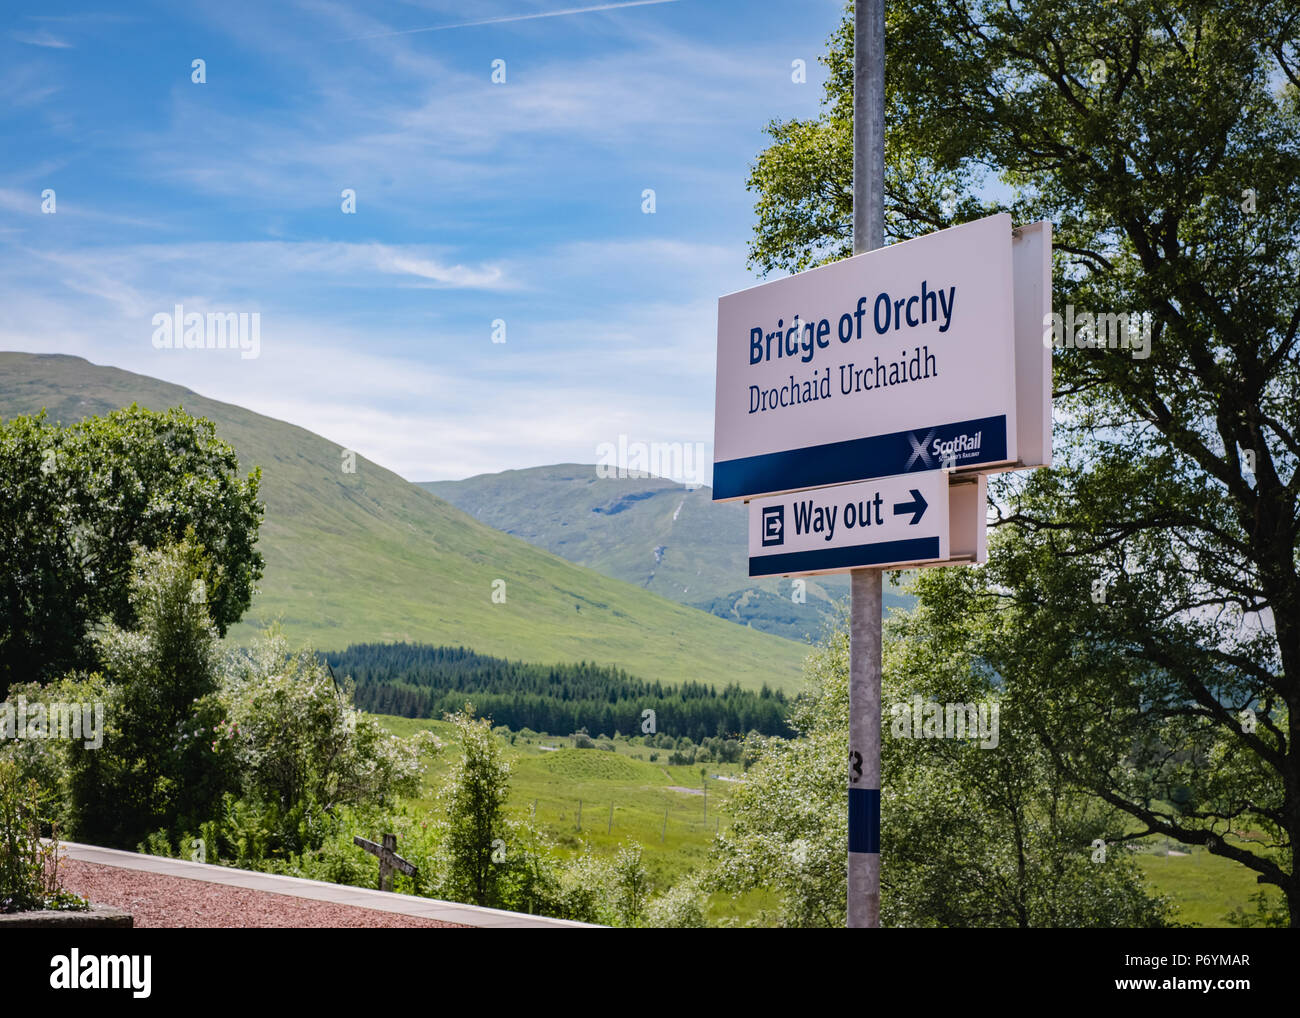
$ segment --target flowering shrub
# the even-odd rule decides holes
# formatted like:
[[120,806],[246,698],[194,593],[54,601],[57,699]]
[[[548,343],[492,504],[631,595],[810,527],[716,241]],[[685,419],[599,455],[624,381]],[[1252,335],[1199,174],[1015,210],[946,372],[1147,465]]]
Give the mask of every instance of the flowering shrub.
[[375,718],[353,707],[351,686],[337,684],[325,663],[308,650],[292,654],[283,635],[272,630],[250,650],[230,660],[219,696],[226,716],[212,729],[212,747],[231,746],[244,800],[261,808],[284,837],[286,851],[317,847],[323,834],[313,814],[332,814],[342,806],[379,807],[395,802],[397,795],[415,795],[424,766],[423,757],[438,748],[438,740],[428,732],[410,741],[390,734]]

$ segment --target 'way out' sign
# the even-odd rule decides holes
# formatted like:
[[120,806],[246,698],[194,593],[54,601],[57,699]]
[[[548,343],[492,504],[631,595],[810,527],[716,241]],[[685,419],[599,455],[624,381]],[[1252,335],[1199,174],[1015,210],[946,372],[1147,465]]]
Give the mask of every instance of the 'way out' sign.
[[1003,466],[1017,462],[1017,361],[1013,307],[1012,226],[1009,214],[1001,214],[879,249],[718,299],[718,346],[713,485],[715,500],[738,499],[918,472]]
[[816,573],[872,566],[898,567],[949,560],[950,556],[950,500],[948,476],[940,470],[758,499],[749,502],[749,572],[751,577]]

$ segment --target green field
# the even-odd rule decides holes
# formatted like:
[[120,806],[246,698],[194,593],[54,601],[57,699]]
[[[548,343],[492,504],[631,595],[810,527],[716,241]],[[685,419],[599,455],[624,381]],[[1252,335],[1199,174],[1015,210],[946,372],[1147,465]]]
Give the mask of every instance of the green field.
[[[1164,837],[1150,838],[1135,858],[1155,891],[1174,898],[1180,922],[1206,927],[1224,927],[1229,914],[1239,909],[1253,915],[1256,906],[1249,899],[1261,889],[1253,872],[1240,865],[1197,846],[1180,845]],[[1269,887],[1266,892],[1273,908],[1279,906],[1283,898],[1277,888]]]

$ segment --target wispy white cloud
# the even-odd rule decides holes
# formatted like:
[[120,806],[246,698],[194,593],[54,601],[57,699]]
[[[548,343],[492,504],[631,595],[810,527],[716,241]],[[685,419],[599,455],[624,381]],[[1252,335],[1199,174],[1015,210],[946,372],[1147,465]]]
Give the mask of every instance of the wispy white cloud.
[[0,103],[7,107],[18,110],[39,105],[46,99],[60,91],[62,86],[52,79],[48,69],[40,65],[40,57],[22,62],[12,63],[0,69]]
[[73,48],[72,44],[46,30],[30,31],[17,30],[10,33],[11,38],[22,43],[39,47],[61,49]]
[[376,245],[378,256],[376,261],[380,268],[398,274],[410,275],[431,281],[441,286],[481,288],[498,287],[503,283],[503,273],[497,266],[475,269],[458,264],[448,266],[427,258],[411,257],[391,248]]
[[[735,122],[736,96],[789,90],[781,59],[769,52],[645,29],[632,44],[601,45],[581,54],[537,55],[504,87],[491,84],[486,66],[473,72],[415,49],[405,38],[370,40],[365,50],[322,61],[322,45],[284,38],[270,22],[224,26],[251,45],[265,47],[269,36],[277,39],[271,55],[328,116],[296,116],[286,111],[251,121],[241,111],[216,109],[189,85],[177,85],[165,126],[122,138],[151,174],[206,194],[274,203],[285,208],[322,207],[341,187],[354,187],[370,208],[402,209],[457,197],[518,193],[521,182],[535,179],[538,163],[550,163],[558,137],[576,154],[613,168],[628,164],[658,174],[691,172],[703,153],[722,148],[721,134],[742,135],[760,125]],[[348,28],[373,22],[369,16],[334,3],[316,3],[310,9]],[[747,167],[719,165],[707,157],[702,164],[716,167],[717,180],[731,182]],[[437,180],[437,191],[403,182]],[[378,79],[374,62],[383,61],[389,74]],[[303,188],[304,180],[320,180],[321,188]]]
[[[426,247],[325,241],[298,242],[272,241],[150,244],[67,250],[32,248],[18,253],[11,272],[43,263],[57,271],[57,283],[122,303],[128,294],[148,294],[142,302],[154,305],[169,303],[177,294],[202,288],[215,295],[268,295],[304,286],[391,286],[386,280],[394,276],[421,282],[431,281],[446,289],[505,290],[513,284],[500,266],[449,264]],[[126,305],[142,311],[144,305],[133,298]],[[12,200],[13,196],[4,191],[0,201]]]
[[[121,226],[126,225],[152,230],[167,229],[169,225],[162,220],[127,215],[91,205],[82,200],[68,201],[66,195],[60,198],[56,189],[54,215],[64,217],[60,220],[43,220],[48,223],[84,220]],[[0,188],[0,208],[16,214],[43,218],[49,214],[42,211],[44,188],[24,191],[12,188]]]

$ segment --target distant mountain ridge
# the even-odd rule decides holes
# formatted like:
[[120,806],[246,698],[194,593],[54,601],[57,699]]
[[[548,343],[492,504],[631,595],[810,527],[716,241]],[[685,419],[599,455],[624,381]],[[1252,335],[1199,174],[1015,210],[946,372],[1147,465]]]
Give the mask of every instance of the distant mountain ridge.
[[[737,626],[579,565],[498,531],[369,460],[356,456],[354,474],[342,471],[342,447],[299,427],[199,395],[181,386],[69,356],[0,352],[0,418],[48,410],[49,419],[68,423],[137,402],[156,411],[179,405],[216,423],[218,435],[236,448],[243,472],[261,465],[267,512],[258,547],[266,559],[266,573],[246,620],[231,632],[236,639],[247,639],[263,622],[280,617],[291,640],[334,651],[353,643],[399,641],[462,645],[484,654],[531,662],[597,662],[648,680],[693,681],[795,690],[806,646]],[[505,603],[493,603],[495,582],[504,580]]]
[[[808,578],[802,588],[784,578],[749,579],[746,510],[742,503],[714,503],[708,486],[690,490],[675,481],[650,475],[602,476],[596,465],[560,464],[476,476],[458,481],[421,482],[421,486],[487,524],[569,560],[745,626],[793,639],[816,638],[834,611],[835,602],[848,597],[848,581],[843,575]],[[911,596],[886,588],[886,609],[911,606]]]

